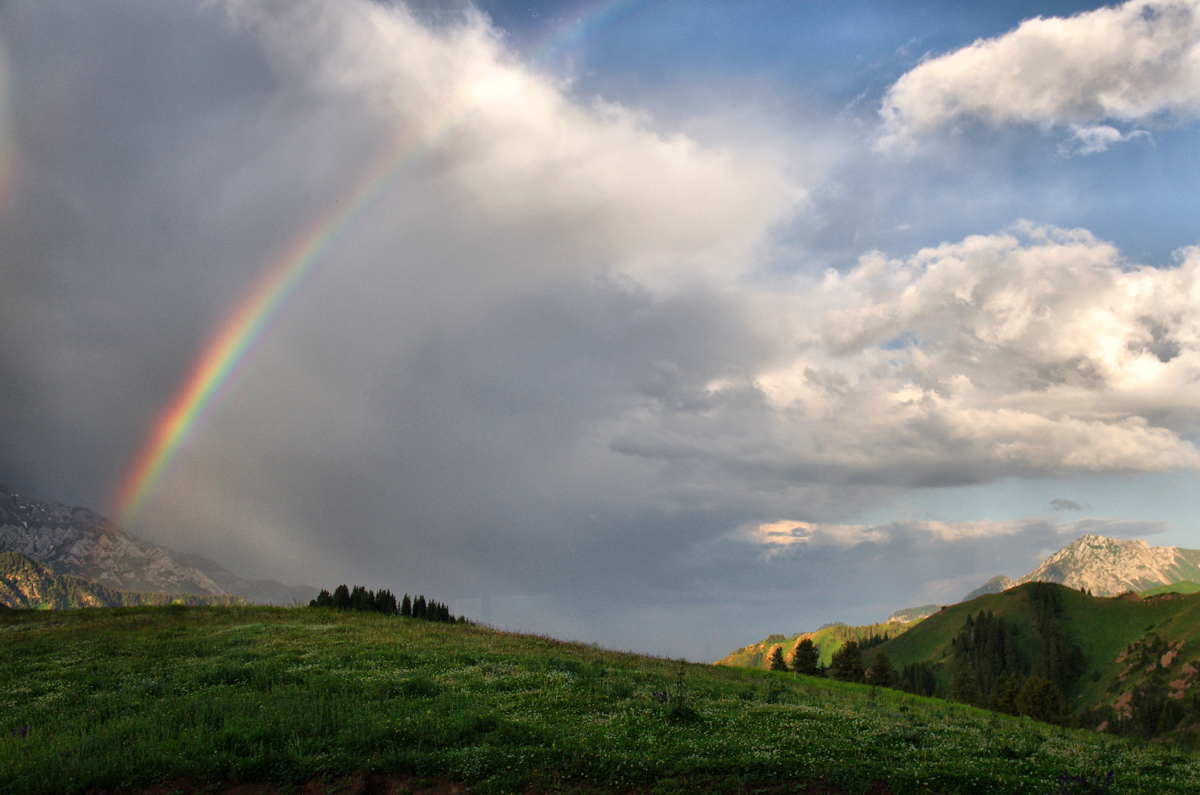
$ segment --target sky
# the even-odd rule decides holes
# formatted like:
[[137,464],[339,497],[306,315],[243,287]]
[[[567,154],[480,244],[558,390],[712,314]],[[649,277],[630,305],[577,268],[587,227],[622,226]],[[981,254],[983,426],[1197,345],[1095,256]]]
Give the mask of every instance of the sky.
[[1200,424],[1200,0],[1014,3],[607,0],[576,1],[155,0],[6,0],[0,13],[0,482],[32,497],[96,508],[150,542],[212,558],[239,574],[331,588],[343,582],[427,595],[494,626],[696,661],[711,661],[767,635],[881,620],[905,606],[954,602],[998,573],[1016,578],[1084,532],[1200,549]]

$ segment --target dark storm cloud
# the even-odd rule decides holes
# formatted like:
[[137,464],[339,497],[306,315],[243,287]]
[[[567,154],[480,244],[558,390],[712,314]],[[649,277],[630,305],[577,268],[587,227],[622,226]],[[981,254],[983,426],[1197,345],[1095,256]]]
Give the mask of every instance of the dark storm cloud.
[[[291,184],[294,203],[287,213],[249,200],[254,166],[268,148],[289,148],[282,117],[273,130],[255,129],[266,117],[287,115],[261,54],[243,37],[231,36],[222,16],[210,8],[180,4],[137,4],[9,3],[4,9],[4,43],[11,69],[10,110],[16,168],[15,186],[0,227],[5,282],[4,413],[13,418],[1,477],[20,486],[37,484],[60,498],[101,507],[146,432],[146,418],[167,401],[220,314],[251,281],[275,238],[312,204],[302,185]],[[306,171],[300,158],[292,158],[294,175]]]
[[[832,618],[875,621],[908,604],[957,598],[997,573],[1023,574],[1078,527],[1041,521],[860,526],[852,518],[910,489],[1079,472],[1162,471],[1195,466],[1195,408],[1186,389],[1197,368],[1196,308],[1188,303],[1200,255],[1183,251],[1174,271],[1129,267],[1113,246],[1086,233],[1029,224],[896,258],[857,251],[840,273],[780,266],[789,234],[818,227],[819,193],[794,175],[820,180],[829,159],[868,159],[869,140],[803,142],[778,131],[705,146],[625,107],[587,98],[530,67],[481,15],[357,1],[229,2],[210,5],[8,3],[0,13],[9,69],[7,117],[19,167],[0,227],[0,364],[0,479],[34,495],[101,507],[209,338],[260,276],[302,240],[326,242],[278,314],[181,447],[131,528],[155,541],[217,559],[241,573],[328,585],[346,581],[474,601],[498,623],[702,658],[730,650],[729,633],[807,629]],[[741,114],[708,122],[709,137],[745,126]]]

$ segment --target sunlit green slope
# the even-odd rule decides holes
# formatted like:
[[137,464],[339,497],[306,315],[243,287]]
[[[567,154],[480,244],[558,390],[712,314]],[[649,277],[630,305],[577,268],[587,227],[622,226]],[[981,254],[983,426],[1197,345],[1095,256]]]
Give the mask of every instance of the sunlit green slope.
[[0,791],[8,795],[73,794],[120,789],[124,792],[230,792],[231,782],[266,782],[274,792],[372,791],[370,775],[396,772],[466,784],[472,795],[496,793],[781,792],[999,793],[1017,795],[1058,791],[1063,778],[1114,772],[1114,792],[1189,793],[1200,791],[1200,764],[1188,755],[999,716],[934,699],[803,676],[672,661],[470,626],[307,608],[198,608],[172,607],[57,611],[0,610],[0,681],[4,682],[5,708],[0,714]]
[[754,668],[765,670],[769,668],[769,661],[775,647],[780,647],[789,666],[796,644],[804,639],[811,639],[819,651],[819,665],[828,666],[834,653],[849,639],[861,643],[875,637],[894,637],[920,622],[901,623],[897,622],[884,623],[859,626],[831,625],[810,633],[798,633],[791,636],[773,635],[764,640],[737,650],[718,661],[714,665]]
[[952,640],[967,627],[968,616],[990,613],[1017,628],[1017,646],[1024,660],[1032,666],[1037,660],[1041,639],[1037,631],[1037,607],[1032,597],[1037,587],[1054,588],[1061,598],[1062,610],[1058,620],[1070,641],[1081,649],[1084,666],[1071,680],[1065,694],[1073,712],[1111,708],[1125,713],[1138,688],[1161,685],[1166,697],[1182,703],[1190,709],[1190,699],[1200,683],[1200,595],[1169,593],[1142,599],[1132,594],[1114,598],[1095,597],[1058,585],[1030,583],[1001,593],[988,595],[948,607],[924,620],[920,625],[866,653],[867,663],[876,653],[885,652],[898,670],[910,663],[930,663],[943,693],[950,694],[954,677]]
[[1154,596],[1172,593],[1184,594],[1184,595],[1200,592],[1200,584],[1190,581],[1179,582],[1160,586],[1139,592],[1139,596],[1143,599]]

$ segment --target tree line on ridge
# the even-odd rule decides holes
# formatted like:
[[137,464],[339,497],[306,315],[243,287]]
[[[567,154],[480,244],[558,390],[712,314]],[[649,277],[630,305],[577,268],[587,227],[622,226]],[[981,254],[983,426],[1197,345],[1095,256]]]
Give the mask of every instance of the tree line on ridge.
[[380,589],[377,593],[357,584],[351,588],[343,584],[336,587],[332,593],[324,588],[308,605],[313,608],[330,608],[343,612],[372,612],[446,623],[469,623],[465,617],[454,617],[446,605],[420,595],[413,599],[406,592],[399,602],[388,589]]
[[[896,675],[890,660],[884,652],[876,654],[871,668],[864,667],[862,656],[863,647],[856,640],[848,640],[832,655],[830,667],[819,665],[819,650],[810,637],[799,641],[794,649],[790,668],[784,657],[781,646],[775,646],[769,659],[769,668],[773,671],[790,671],[810,676],[827,676],[842,681],[865,683],[883,687],[896,687]],[[882,643],[878,635],[864,641],[871,648]]]

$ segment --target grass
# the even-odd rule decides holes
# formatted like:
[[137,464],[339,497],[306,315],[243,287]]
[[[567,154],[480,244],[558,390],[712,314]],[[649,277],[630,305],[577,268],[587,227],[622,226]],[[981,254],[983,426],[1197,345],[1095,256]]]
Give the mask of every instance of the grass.
[[[1185,644],[1171,676],[1180,676],[1183,662],[1197,663],[1197,639],[1200,635],[1200,595],[1137,602],[1091,596],[1063,586],[1059,591],[1064,609],[1058,619],[1074,643],[1079,643],[1087,666],[1065,694],[1073,708],[1094,707],[1113,701],[1117,693],[1127,691],[1141,679],[1117,682],[1127,666],[1114,662],[1127,645],[1141,642],[1153,633],[1170,642],[1181,641]],[[943,692],[950,693],[953,673],[951,641],[964,628],[967,616],[990,611],[1015,625],[1019,632],[1017,643],[1029,661],[1037,655],[1036,614],[1027,585],[998,594],[984,595],[968,602],[946,607],[910,630],[863,655],[868,665],[873,655],[883,650],[898,669],[907,663],[925,661],[941,665],[934,671]]]
[[1114,771],[1111,794],[1200,792],[1200,763],[1169,749],[1058,729],[892,691],[748,669],[687,665],[678,662],[474,627],[308,609],[174,607],[0,612],[0,793],[75,793],[177,780],[270,782],[295,788],[315,776],[345,776],[357,771],[400,771],[464,782],[473,793],[574,791],[580,793],[746,792],[765,787],[785,791],[819,781],[846,793],[864,793],[877,781],[893,793],[1058,793],[1063,775],[1092,777]]
[[777,645],[781,646],[785,656],[790,655],[799,640],[806,637],[812,640],[818,651],[818,664],[827,667],[831,664],[833,655],[847,639],[853,639],[860,643],[871,636],[887,634],[891,639],[918,625],[921,619],[907,624],[897,623],[883,623],[857,626],[833,625],[808,633],[797,633],[790,636],[774,635],[758,643],[743,647],[729,654],[717,663],[731,666],[769,669],[770,650]]

